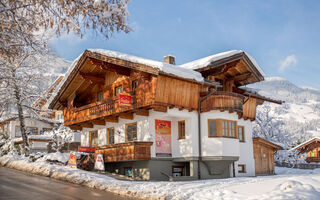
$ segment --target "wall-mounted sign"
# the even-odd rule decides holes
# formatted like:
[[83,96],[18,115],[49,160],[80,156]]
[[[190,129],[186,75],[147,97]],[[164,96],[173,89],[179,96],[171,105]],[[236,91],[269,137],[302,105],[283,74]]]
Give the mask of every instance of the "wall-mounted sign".
[[118,96],[119,105],[122,106],[131,106],[132,104],[132,96],[130,94],[124,93],[119,93]]
[[98,154],[95,161],[94,169],[100,171],[105,171],[105,168],[103,156],[102,154]]
[[94,153],[95,151],[95,147],[89,147],[79,146],[78,149],[79,152]]
[[77,161],[76,156],[74,152],[71,152],[69,158],[68,165],[67,166],[71,168],[77,168]]
[[170,157],[172,156],[171,145],[171,121],[157,120],[155,120],[156,144],[156,156],[161,157]]

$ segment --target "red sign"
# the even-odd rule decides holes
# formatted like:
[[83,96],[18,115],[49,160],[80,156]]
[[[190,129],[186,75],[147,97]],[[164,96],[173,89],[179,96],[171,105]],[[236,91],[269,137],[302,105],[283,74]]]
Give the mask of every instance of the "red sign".
[[125,106],[131,106],[132,104],[132,98],[130,94],[123,93],[119,93],[121,94],[118,94],[119,105],[122,106],[122,105]]
[[155,120],[156,139],[156,156],[162,157],[160,156],[167,157],[171,157],[172,154],[171,149],[171,121],[157,120]]
[[95,147],[89,147],[79,146],[78,149],[79,153],[80,152],[95,153]]

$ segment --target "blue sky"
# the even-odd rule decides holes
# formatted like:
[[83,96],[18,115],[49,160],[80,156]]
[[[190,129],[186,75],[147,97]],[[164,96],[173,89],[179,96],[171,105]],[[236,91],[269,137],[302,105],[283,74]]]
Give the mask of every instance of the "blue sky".
[[111,39],[106,40],[101,36],[88,31],[85,37],[81,39],[72,35],[66,35],[52,40],[51,44],[59,55],[69,60],[73,60],[87,48],[99,48],[108,49],[156,60],[162,60],[164,56],[170,54],[175,55],[177,64],[181,64],[213,54],[234,49],[243,49],[255,58],[267,76],[281,76],[300,86],[309,86],[320,89],[320,1],[316,0],[303,1],[299,0],[270,0],[266,1],[250,0],[203,0],[199,1],[191,0],[164,0],[160,1],[150,0],[132,0],[128,6],[130,14],[129,23],[134,30],[128,34],[120,33],[115,33]]

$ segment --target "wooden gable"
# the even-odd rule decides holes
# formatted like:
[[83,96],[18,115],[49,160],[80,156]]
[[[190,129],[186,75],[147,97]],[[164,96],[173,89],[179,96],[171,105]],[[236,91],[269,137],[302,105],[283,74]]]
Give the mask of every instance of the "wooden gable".
[[265,80],[263,76],[259,71],[245,53],[239,53],[227,58],[212,62],[208,65],[202,68],[197,69],[195,70],[199,72],[206,78],[218,82],[223,81],[224,87],[228,87],[227,84],[231,84],[236,87],[245,85]]

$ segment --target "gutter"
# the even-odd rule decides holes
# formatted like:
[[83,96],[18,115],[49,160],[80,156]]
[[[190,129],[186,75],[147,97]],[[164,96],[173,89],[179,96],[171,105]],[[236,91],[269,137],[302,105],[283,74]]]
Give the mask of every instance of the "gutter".
[[200,110],[201,104],[202,100],[203,101],[216,92],[214,89],[213,91],[211,91],[205,96],[199,99],[198,104],[198,149],[199,153],[198,164],[198,179],[201,179],[201,176],[200,163],[202,160],[202,153],[201,136],[201,121],[200,114],[201,108]]

